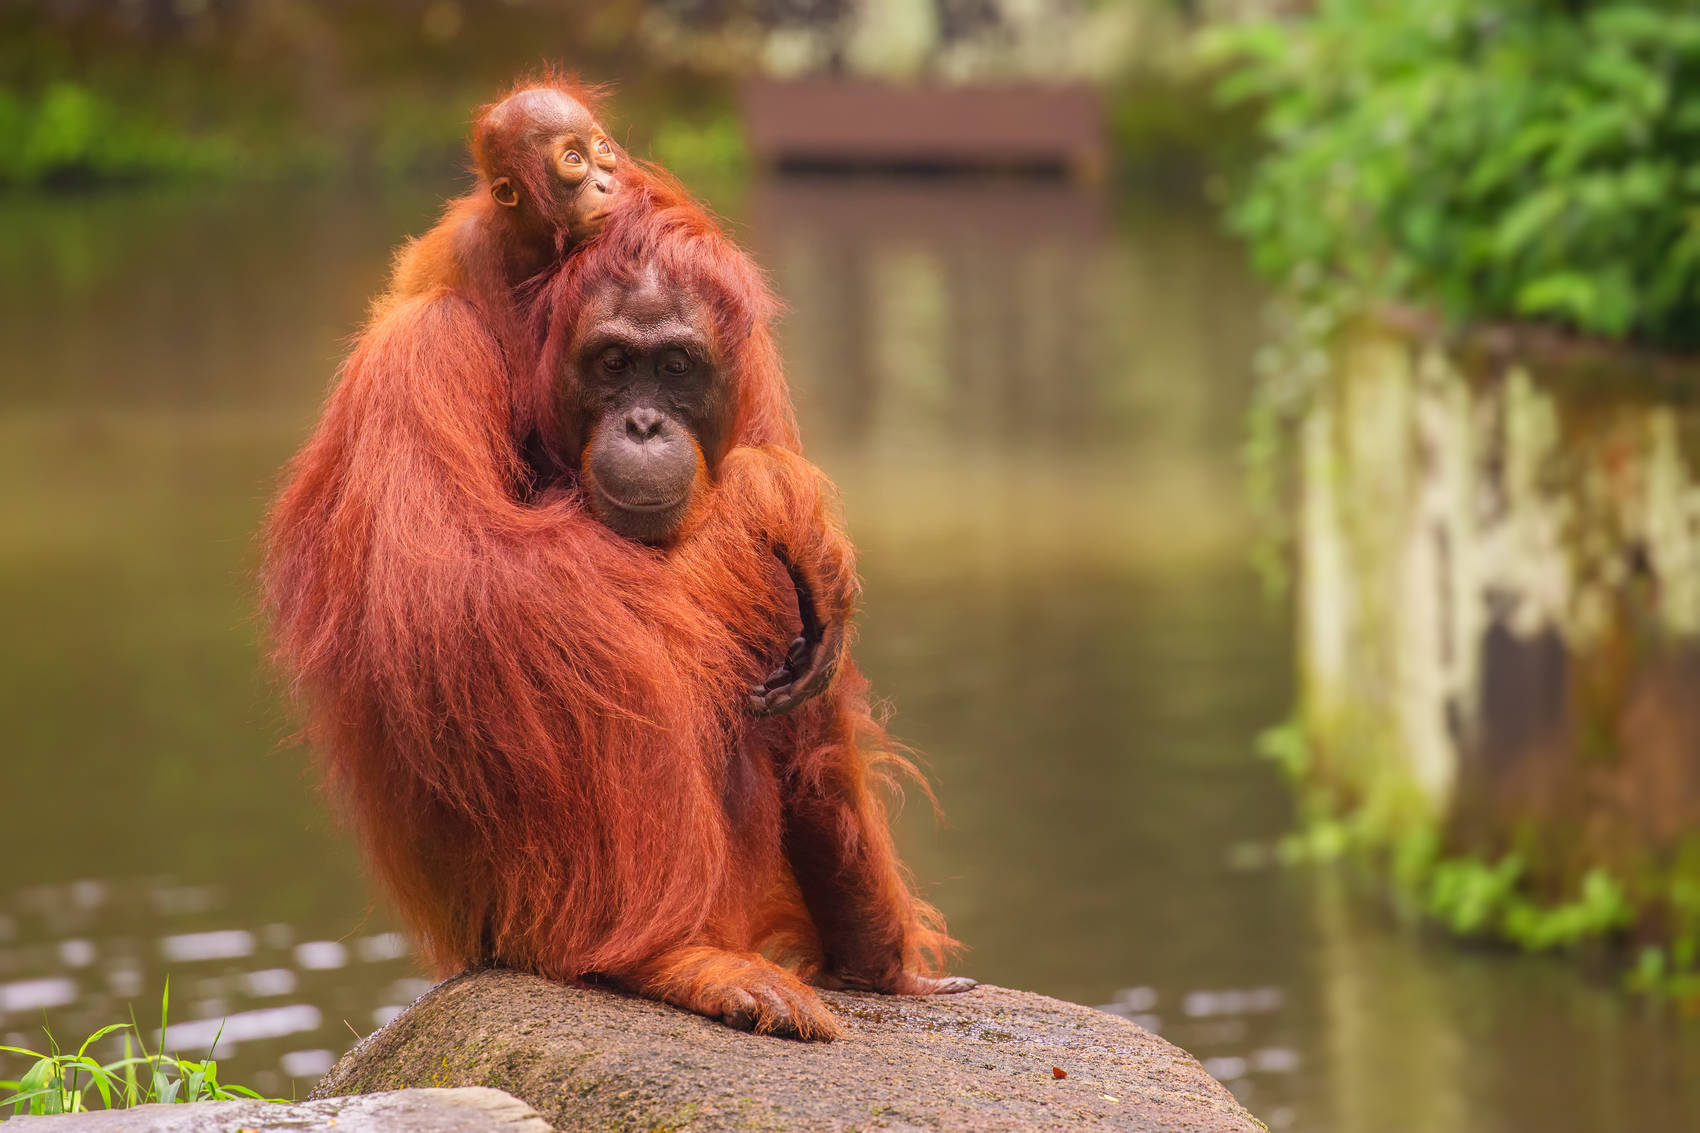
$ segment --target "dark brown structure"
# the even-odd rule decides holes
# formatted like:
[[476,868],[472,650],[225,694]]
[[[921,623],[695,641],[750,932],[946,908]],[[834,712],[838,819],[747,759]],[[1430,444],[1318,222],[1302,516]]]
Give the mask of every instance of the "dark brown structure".
[[744,85],[741,94],[748,144],[757,161],[768,168],[792,170],[869,170],[921,172],[998,171],[1096,177],[1105,165],[1104,116],[1098,93],[1085,85],[1020,85],[898,86],[844,79],[812,79],[797,81],[754,80]]

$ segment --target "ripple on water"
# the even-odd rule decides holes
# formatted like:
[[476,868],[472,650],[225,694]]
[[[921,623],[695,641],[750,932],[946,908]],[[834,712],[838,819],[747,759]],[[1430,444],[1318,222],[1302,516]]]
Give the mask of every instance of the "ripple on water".
[[[302,1093],[361,1032],[387,1021],[430,986],[415,971],[404,936],[383,930],[341,940],[327,938],[324,924],[306,929],[276,920],[253,928],[231,926],[236,916],[220,887],[156,878],[121,883],[86,881],[0,892],[0,1037],[9,1045],[40,1048],[43,1017],[60,1044],[77,1041],[100,1026],[134,1017],[143,1022],[146,1042],[157,1043],[160,997],[169,976],[171,988],[168,1047],[186,1057],[204,1056],[216,1040],[222,1080],[249,1084],[270,1093]],[[0,1056],[0,1076],[13,1067]]]

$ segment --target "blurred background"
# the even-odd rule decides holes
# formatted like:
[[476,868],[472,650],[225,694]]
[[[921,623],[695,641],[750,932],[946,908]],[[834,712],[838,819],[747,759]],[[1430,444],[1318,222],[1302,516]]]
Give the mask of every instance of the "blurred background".
[[1700,22],[1679,3],[1231,0],[2,0],[0,11],[0,398],[0,565],[7,610],[0,642],[0,1043],[39,1047],[44,1020],[63,1042],[156,1006],[170,976],[173,1045],[191,1055],[217,1034],[224,1078],[302,1096],[336,1056],[427,988],[343,833],[329,824],[260,648],[253,539],[279,467],[303,439],[396,246],[463,189],[471,109],[547,62],[614,84],[610,123],[629,151],[665,163],[719,210],[788,303],[782,345],[811,457],[839,483],[867,585],[860,658],[938,787],[945,823],[912,805],[900,820],[904,854],[969,948],[963,972],[1127,1014],[1194,1053],[1272,1128],[1346,1132],[1700,1128],[1700,836],[1700,517],[1691,349],[1700,331]]

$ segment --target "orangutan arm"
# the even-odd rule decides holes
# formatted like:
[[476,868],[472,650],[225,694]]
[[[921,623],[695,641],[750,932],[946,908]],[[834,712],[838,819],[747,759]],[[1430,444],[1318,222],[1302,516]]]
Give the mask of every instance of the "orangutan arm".
[[832,507],[833,489],[822,473],[792,449],[775,445],[736,446],[721,462],[715,488],[684,537],[687,546],[724,546],[728,539],[771,553],[784,565],[794,590],[801,631],[789,644],[775,669],[758,685],[749,690],[749,708],[760,715],[787,713],[828,689],[847,652],[850,623],[860,591],[852,547]]

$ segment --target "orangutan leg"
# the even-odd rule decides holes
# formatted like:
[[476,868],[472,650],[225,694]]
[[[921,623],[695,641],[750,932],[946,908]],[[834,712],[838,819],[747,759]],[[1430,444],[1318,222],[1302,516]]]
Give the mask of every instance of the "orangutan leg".
[[[976,986],[973,979],[941,976],[936,968],[953,946],[936,911],[911,892],[895,850],[885,809],[873,788],[861,743],[879,739],[878,727],[866,715],[865,702],[854,684],[833,690],[809,710],[793,742],[804,763],[794,764],[784,778],[783,849],[821,943],[822,968],[815,980],[820,986],[912,995],[960,992]],[[852,667],[846,676],[860,684]]]
[[908,891],[892,847],[883,812],[854,779],[829,777],[818,790],[807,790],[787,800],[784,840],[788,859],[821,940],[824,964],[817,981],[821,986],[906,995],[957,993],[977,986],[972,978],[935,976],[925,970],[928,939],[944,935],[926,926],[930,910]]

